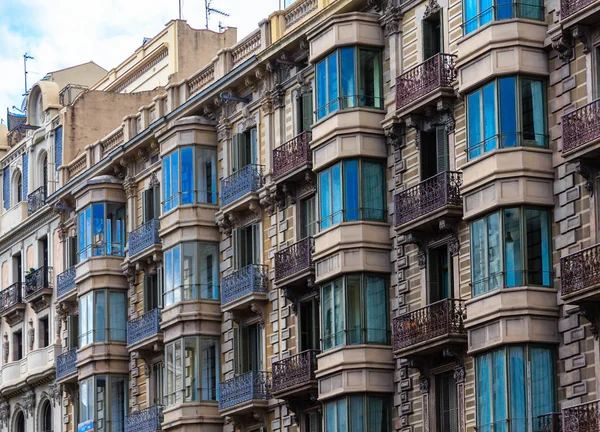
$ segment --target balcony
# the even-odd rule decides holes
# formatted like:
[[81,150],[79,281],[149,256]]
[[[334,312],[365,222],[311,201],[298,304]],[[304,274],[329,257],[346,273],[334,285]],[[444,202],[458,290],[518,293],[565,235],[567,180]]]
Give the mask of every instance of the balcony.
[[466,317],[466,309],[463,300],[445,299],[394,318],[393,323],[393,339],[394,353],[399,357],[404,357],[428,355],[438,352],[449,345],[466,344],[467,340],[467,332],[464,326],[464,321]]
[[426,60],[422,63],[410,69],[401,75],[396,80],[396,108],[399,118],[411,113],[419,113],[423,112],[425,107],[432,104],[442,97],[454,98],[454,90],[451,83],[456,79],[455,60],[455,55],[439,53]]
[[577,304],[600,300],[600,243],[564,257],[560,259],[561,269],[561,298],[567,303]]
[[63,383],[71,381],[76,383],[77,379],[77,348],[72,348],[60,355],[56,359],[56,379],[57,383]]
[[35,130],[39,128],[38,126],[34,126],[22,123],[9,132],[8,137],[8,146],[13,147],[27,137],[27,131],[31,130]]
[[442,217],[458,218],[462,217],[462,200],[460,189],[462,182],[462,173],[453,171],[445,171],[415,185],[394,196],[395,212],[395,227],[402,233],[413,230],[422,231],[432,229]]
[[219,409],[222,415],[235,415],[267,408],[267,404],[270,397],[271,377],[269,372],[251,371],[239,375],[220,383],[220,388]]
[[257,301],[267,301],[268,282],[267,267],[263,265],[251,264],[223,278],[221,286],[222,306],[221,308],[223,312],[246,308],[251,303]]
[[277,148],[273,150],[273,174],[274,180],[277,184],[284,183],[292,183],[304,179],[304,175],[307,170],[311,170],[312,166],[312,152],[310,149],[310,143],[312,136],[311,131],[304,131],[292,139]]
[[4,317],[9,325],[11,327],[23,320],[24,312],[26,307],[22,299],[22,282],[17,282],[0,292],[0,316]]
[[560,17],[562,26],[566,28],[576,24],[581,24],[596,25],[600,16],[600,2],[597,0],[560,0]]
[[1,366],[0,373],[3,392],[8,397],[23,390],[28,386],[33,386],[42,381],[47,382],[53,379],[55,374],[55,360],[61,346],[52,344],[48,346],[29,351],[26,355],[19,360],[10,361]]
[[35,312],[37,313],[50,305],[53,291],[53,271],[52,267],[43,266],[25,275],[24,292],[24,300],[31,305]]
[[227,206],[231,204],[235,201],[253,192],[257,192],[263,185],[264,180],[263,175],[263,165],[249,164],[234,173],[221,181],[221,206]]
[[600,99],[597,100],[563,116],[562,118],[563,138],[563,156],[565,160],[571,162],[582,158],[593,159],[597,161],[600,156]]
[[75,281],[76,273],[76,267],[72,266],[57,276],[56,297],[60,300],[64,298],[69,297],[72,295],[76,295],[76,285]]
[[40,187],[31,193],[27,195],[28,211],[28,215],[32,215],[40,209],[46,204],[46,185]]
[[537,432],[562,432],[562,418],[561,413],[551,413],[547,414],[538,416],[537,421]]
[[272,382],[271,391],[274,397],[279,398],[289,398],[294,397],[307,398],[309,392],[317,390],[317,383],[315,373],[317,366],[317,358],[318,350],[306,350],[296,355],[283,359],[272,364]]
[[141,317],[128,321],[127,326],[127,346],[130,351],[137,350],[144,350],[157,351],[160,347],[162,343],[162,330],[160,329],[161,311],[158,309],[154,309],[143,314]]
[[135,256],[155,245],[161,245],[161,239],[159,235],[160,223],[156,218],[148,221],[129,233],[129,257]]
[[135,412],[133,412],[126,417],[125,422],[125,432],[147,432],[162,431],[161,424],[163,420],[163,407],[160,405],[155,405],[148,408]]
[[564,428],[565,432],[598,432],[600,429],[600,400],[596,400],[594,401],[566,408],[563,409],[562,413]]
[[313,274],[314,268],[312,258],[312,254],[314,251],[314,239],[310,236],[275,253],[275,284],[280,287],[292,285],[306,286],[307,278]]

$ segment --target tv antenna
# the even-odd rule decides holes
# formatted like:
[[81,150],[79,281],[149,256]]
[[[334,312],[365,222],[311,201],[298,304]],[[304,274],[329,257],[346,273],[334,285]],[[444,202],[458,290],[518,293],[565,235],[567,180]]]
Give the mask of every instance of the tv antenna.
[[27,60],[29,59],[33,59],[35,58],[31,56],[27,53],[26,52],[23,56],[24,62],[24,72],[25,94],[26,95],[28,91],[27,78],[28,71],[27,70]]
[[215,8],[211,7],[211,4],[212,0],[205,0],[205,7],[206,25],[206,29],[210,28],[209,27],[209,18],[211,13],[214,13],[223,16],[227,17],[230,15],[229,14],[225,12]]

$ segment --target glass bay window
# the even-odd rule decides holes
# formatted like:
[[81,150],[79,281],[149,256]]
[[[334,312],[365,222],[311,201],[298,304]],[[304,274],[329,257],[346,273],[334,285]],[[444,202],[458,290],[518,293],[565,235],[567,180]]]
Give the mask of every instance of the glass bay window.
[[381,53],[379,49],[360,47],[345,47],[336,50],[324,59],[317,63],[316,68],[317,121],[327,115],[340,109],[346,109],[360,107],[383,108]]
[[391,402],[389,397],[382,395],[372,395],[356,394],[346,397],[326,402],[323,408],[325,419],[325,432],[358,432],[369,431],[386,432],[391,431]]
[[320,228],[325,229],[340,222],[362,220],[386,221],[385,202],[385,180],[383,163],[375,160],[349,159],[338,163],[318,173],[318,190],[320,213]]
[[84,295],[79,298],[79,348],[95,342],[117,341],[122,342],[126,342],[126,324],[127,320],[126,299],[126,293],[121,291],[101,290],[95,290]]
[[502,210],[474,221],[471,225],[471,263],[473,295],[477,296],[502,287],[510,288],[528,285],[551,286],[550,223],[548,211],[542,209],[515,207]]
[[463,26],[465,35],[490,22],[514,18],[523,18],[541,21],[544,21],[544,3],[539,0],[467,0],[464,4],[464,21]]
[[189,146],[177,149],[167,155],[163,159],[162,181],[163,191],[163,212],[167,212],[181,205],[198,203],[205,204],[217,204],[217,186],[216,171],[217,167],[216,154],[216,149],[197,146]]
[[126,238],[125,235],[125,208],[124,204],[116,203],[95,203],[88,206],[79,212],[78,219],[79,263],[93,256],[123,256]]
[[518,76],[500,78],[467,95],[467,135],[468,157],[472,159],[494,149],[524,146],[547,148],[545,113],[545,87],[542,81]]
[[127,411],[128,395],[128,376],[108,374],[109,375],[98,375],[81,381],[79,385],[79,409],[80,425],[90,423],[96,426],[89,429],[100,432],[121,432],[125,430],[125,419]]
[[389,344],[389,332],[387,302],[387,285],[384,277],[368,274],[352,274],[340,278],[321,286],[321,306],[323,351],[342,345],[361,344]]
[[183,301],[201,299],[218,300],[220,295],[219,290],[219,265],[218,245],[214,244],[195,242],[184,242],[164,252],[164,265],[163,269],[164,279],[164,307]]
[[218,401],[218,382],[220,374],[220,347],[218,339],[194,337],[186,337],[167,344],[165,348],[165,369],[166,401],[167,407],[185,402],[204,401]]

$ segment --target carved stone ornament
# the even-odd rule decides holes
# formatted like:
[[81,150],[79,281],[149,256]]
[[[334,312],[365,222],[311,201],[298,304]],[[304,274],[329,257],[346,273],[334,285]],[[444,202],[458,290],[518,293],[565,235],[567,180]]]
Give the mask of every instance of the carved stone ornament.
[[422,241],[422,240],[412,233],[406,234],[406,244],[415,244],[418,248],[418,265],[420,269],[425,269],[427,260],[426,255],[426,250],[425,246]]
[[438,13],[442,9],[437,1],[438,0],[428,0],[425,11],[423,17],[423,18],[427,18],[433,15]]
[[590,29],[586,26],[581,25],[577,25],[571,29],[572,38],[581,42],[583,46],[583,53],[588,55],[591,51],[591,40],[592,38],[590,34]]
[[405,123],[407,128],[412,128],[416,130],[415,139],[415,145],[418,150],[420,147],[421,133],[420,133],[423,129],[423,121],[422,117],[418,116],[411,115],[406,118]]
[[582,176],[585,180],[584,188],[588,191],[590,197],[593,197],[594,191],[594,178],[593,174],[591,170],[587,164],[579,161],[575,163],[576,168],[576,172]]
[[231,135],[231,125],[228,119],[222,119],[224,120],[220,121],[217,127],[217,138],[219,142],[229,139],[230,139]]
[[3,360],[5,364],[8,363],[9,351],[9,347],[10,347],[8,339],[8,335],[6,331],[4,335],[3,348]]
[[422,393],[429,393],[430,387],[430,381],[428,377],[420,374],[419,379],[419,387]]
[[450,240],[448,244],[450,252],[454,256],[458,254],[460,249],[460,242],[458,237],[458,233],[454,225],[453,225],[448,221],[442,218],[438,223],[438,228],[441,233],[448,233],[450,236]]
[[31,318],[29,321],[28,337],[29,347],[30,352],[31,351],[33,351],[33,349],[35,338],[35,330],[33,325],[33,321]]
[[564,63],[567,63],[571,61],[574,53],[573,48],[573,43],[572,38],[570,33],[564,30],[561,34],[553,38],[552,39],[552,48],[557,51],[559,59]]
[[49,385],[49,390],[48,394],[49,398],[52,402],[53,406],[56,406],[58,402],[59,403],[62,396],[62,390],[60,384],[54,383]]
[[248,107],[244,107],[242,111],[243,119],[240,124],[241,131],[242,130],[247,130],[256,127],[257,122],[256,117],[257,116],[253,114],[249,111]]
[[392,146],[395,150],[399,150],[404,147],[406,138],[405,125],[404,123],[394,122],[388,127],[383,130],[387,139],[388,144]]
[[401,12],[400,7],[396,6],[392,0],[388,0],[385,10],[380,19],[380,23],[383,27],[385,36],[388,37],[396,33],[400,32],[401,28],[402,13]]
[[23,397],[23,409],[26,417],[32,416],[34,413],[35,406],[36,402],[36,396],[34,391],[32,390],[28,390]]
[[466,374],[465,369],[462,365],[458,365],[454,368],[454,372],[453,376],[455,380],[456,383],[459,384],[464,383]]
[[149,184],[149,188],[157,187],[161,184],[160,183],[157,175],[156,172],[152,173]]
[[233,228],[233,224],[231,220],[228,217],[224,216],[225,217],[218,218],[216,222],[220,232],[226,236],[230,236]]
[[4,402],[0,403],[0,423],[3,427],[8,428],[10,416],[10,404],[7,402]]
[[600,320],[600,306],[592,303],[587,303],[579,306],[580,310],[580,315],[587,319],[590,323],[590,330],[596,340],[600,339],[599,338]]
[[131,287],[135,285],[136,274],[136,270],[134,265],[128,265],[123,271],[123,273],[127,279],[129,286]]

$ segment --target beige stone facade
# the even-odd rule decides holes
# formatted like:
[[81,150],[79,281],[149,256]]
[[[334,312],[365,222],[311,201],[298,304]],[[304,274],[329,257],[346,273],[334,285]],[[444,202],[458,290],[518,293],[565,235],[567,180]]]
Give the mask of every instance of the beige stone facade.
[[[235,43],[235,29],[209,34],[176,20],[97,82],[93,65],[32,87],[27,124],[1,138],[3,181],[0,226],[1,329],[2,341],[0,422],[10,430],[44,430],[48,407],[53,430],[75,431],[89,423],[101,431],[280,431],[523,432],[596,431],[599,423],[597,338],[599,269],[596,160],[600,139],[598,1],[503,3],[436,1],[299,0],[262,21],[254,32]],[[45,187],[40,206],[29,192]]]

